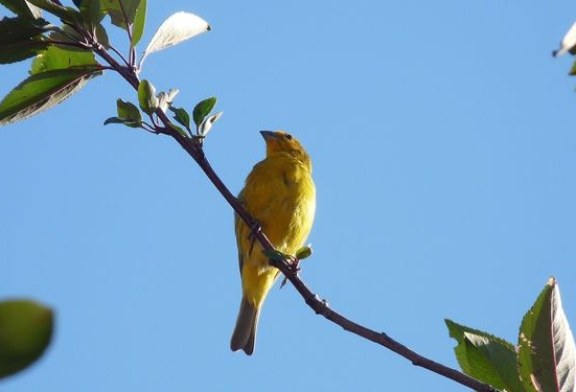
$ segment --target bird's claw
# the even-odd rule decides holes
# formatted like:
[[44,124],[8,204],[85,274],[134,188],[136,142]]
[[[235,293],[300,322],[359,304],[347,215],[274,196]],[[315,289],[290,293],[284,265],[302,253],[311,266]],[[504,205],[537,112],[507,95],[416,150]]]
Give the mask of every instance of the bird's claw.
[[248,238],[251,240],[249,253],[252,253],[253,248],[257,238],[257,235],[262,231],[262,227],[258,221],[254,220],[254,221],[250,223],[249,228],[250,228],[250,232]]
[[297,258],[293,256],[291,256],[287,258],[289,267],[292,272],[296,274],[301,270],[299,266],[300,260]]
[[[301,269],[299,266],[300,260],[297,258],[293,256],[289,256],[285,258],[288,262],[288,266],[291,272],[295,274],[297,276]],[[284,287],[288,280],[288,277],[284,276],[284,277],[280,285],[280,289]]]

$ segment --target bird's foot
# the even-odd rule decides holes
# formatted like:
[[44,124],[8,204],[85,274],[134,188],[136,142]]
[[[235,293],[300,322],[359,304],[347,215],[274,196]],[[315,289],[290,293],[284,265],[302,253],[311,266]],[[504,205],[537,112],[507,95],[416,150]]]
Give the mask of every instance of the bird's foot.
[[[300,261],[297,257],[289,255],[286,255],[285,261],[286,259],[290,271],[296,275],[298,275],[299,271],[301,270],[299,266]],[[281,283],[280,288],[284,287],[288,280],[288,277],[284,276],[284,277]]]
[[261,225],[258,221],[254,220],[249,224],[250,232],[248,236],[248,237],[250,241],[250,248],[249,253],[252,253],[253,248],[257,238],[257,236],[261,231],[262,233],[262,227]]

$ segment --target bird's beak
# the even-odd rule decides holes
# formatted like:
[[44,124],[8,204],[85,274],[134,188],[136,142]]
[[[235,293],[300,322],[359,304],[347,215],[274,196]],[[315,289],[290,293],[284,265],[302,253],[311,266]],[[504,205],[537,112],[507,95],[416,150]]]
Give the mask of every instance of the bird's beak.
[[276,133],[275,132],[266,130],[263,130],[259,132],[261,133],[261,134],[266,141],[276,139],[278,138]]

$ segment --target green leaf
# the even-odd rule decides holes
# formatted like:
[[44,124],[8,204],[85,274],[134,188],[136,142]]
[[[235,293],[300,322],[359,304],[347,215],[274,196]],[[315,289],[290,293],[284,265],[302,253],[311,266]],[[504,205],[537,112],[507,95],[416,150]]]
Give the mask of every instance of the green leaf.
[[573,336],[563,310],[558,286],[554,278],[550,278],[548,283],[538,297],[536,301],[524,317],[521,326],[519,336],[519,368],[523,383],[528,391],[574,391],[576,379],[576,348]]
[[296,256],[297,259],[302,260],[303,260],[311,256],[313,253],[312,247],[309,244],[298,249],[295,256]]
[[473,377],[498,389],[505,389],[509,391],[525,391],[520,381],[517,369],[517,355],[514,347],[511,343],[482,331],[476,330],[456,323],[447,319],[445,322],[449,330],[450,336],[456,340],[458,344],[455,348],[455,353],[460,366],[465,373]]
[[0,45],[0,64],[6,64],[13,63],[25,60],[36,55],[43,50],[45,50],[49,45],[48,43],[37,40],[31,40],[23,42],[19,42],[12,44]]
[[80,14],[89,27],[93,27],[100,23],[104,17],[106,13],[102,10],[101,1],[99,0],[82,0],[80,6],[79,5]]
[[100,69],[93,66],[86,66],[65,70],[53,70],[35,74],[29,77],[21,83],[4,98],[0,103],[0,126],[13,122],[21,120],[50,108],[60,103],[83,87],[89,79],[101,73]]
[[5,17],[0,20],[0,45],[11,43],[15,41],[20,41],[38,37],[48,30],[49,22],[43,19],[34,19],[19,17],[10,18]]
[[197,127],[201,125],[205,117],[211,112],[215,105],[217,101],[217,97],[211,97],[206,99],[205,99],[198,103],[195,107],[193,111],[193,120]]
[[179,123],[185,127],[186,129],[190,129],[190,117],[186,110],[182,108],[175,108],[170,106],[169,108],[174,114],[174,119]]
[[61,27],[54,27],[49,35],[49,40],[71,44],[69,45],[52,45],[60,48],[64,48],[71,51],[87,51],[87,49],[78,46],[79,42],[83,42],[83,37],[74,29],[68,25],[64,25]]
[[107,118],[104,122],[103,125],[114,124],[119,124],[117,123],[124,124],[125,122],[125,120],[121,118],[117,117],[109,117],[111,118]]
[[97,42],[103,46],[104,48],[109,49],[110,45],[108,35],[106,29],[101,25],[103,24],[99,23],[95,25],[95,34]]
[[0,0],[0,3],[17,15],[22,17],[29,18],[40,18],[40,11],[37,7],[33,6],[24,0]]
[[78,11],[71,7],[64,7],[57,4],[49,0],[28,0],[28,2],[49,13],[58,17],[61,21],[66,22],[72,24],[79,24],[82,20],[79,11]]
[[61,47],[51,46],[36,57],[32,64],[30,73],[34,74],[51,70],[56,70],[71,69],[77,67],[98,66],[93,54],[91,51],[83,50],[85,51],[79,50],[65,49]]
[[33,363],[43,354],[50,343],[53,331],[53,314],[52,310],[38,303],[27,300],[11,300],[0,302],[0,379],[16,373],[24,369]]
[[147,7],[146,0],[141,0],[136,10],[136,12],[133,25],[132,38],[131,42],[132,46],[136,46],[140,40],[142,36],[144,30],[146,17],[146,13]]
[[133,121],[133,120],[116,117],[110,117],[104,121],[104,125],[113,124],[122,124],[132,128],[141,128],[142,126],[142,122],[140,121]]
[[101,0],[103,11],[111,16],[111,23],[127,31],[132,27],[132,45],[134,46],[140,39],[143,31],[146,12],[146,0]]
[[118,98],[117,103],[117,113],[119,118],[126,120],[128,120],[139,123],[142,121],[141,115],[139,109],[133,104],[129,102],[126,102]]
[[576,75],[576,62],[574,62],[570,71],[569,75],[572,76]]
[[26,118],[41,111],[57,105],[84,86],[87,80],[102,73],[99,64],[95,61],[93,53],[86,51],[74,51],[52,46],[36,57],[32,64],[31,75],[10,92],[0,103],[0,125]]
[[158,99],[156,96],[156,90],[154,86],[150,82],[146,80],[142,80],[138,87],[138,99],[140,107],[144,112],[150,115],[157,109],[159,104]]
[[16,18],[3,18],[0,22],[0,64],[5,64],[23,60],[33,56],[49,46],[47,42],[43,41],[43,33],[47,31],[49,23],[42,19],[34,19],[18,17]]

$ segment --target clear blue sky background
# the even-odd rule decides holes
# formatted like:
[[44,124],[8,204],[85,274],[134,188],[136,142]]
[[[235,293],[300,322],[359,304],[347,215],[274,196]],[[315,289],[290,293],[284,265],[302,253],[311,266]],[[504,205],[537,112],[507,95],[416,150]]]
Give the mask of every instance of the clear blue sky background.
[[[519,322],[551,275],[557,276],[570,322],[576,327],[576,132],[573,119],[576,112],[576,79],[567,77],[571,58],[553,59],[550,54],[576,17],[573,2],[429,1],[284,2],[150,1],[143,48],[161,22],[173,12],[184,10],[196,13],[211,23],[213,31],[148,58],[142,75],[161,89],[180,88],[177,105],[190,108],[200,99],[216,94],[225,113],[206,143],[206,154],[227,185],[237,193],[252,165],[264,157],[264,145],[258,130],[284,128],[296,135],[312,154],[318,194],[317,218],[310,239],[316,254],[303,265],[302,278],[335,309],[368,326],[386,332],[418,352],[448,365],[457,367],[443,318],[449,318],[516,342]],[[103,127],[104,119],[115,114],[115,99],[136,100],[125,81],[110,72],[55,109],[0,130],[0,298],[23,296],[39,299],[56,309],[58,326],[52,347],[37,366],[0,384],[1,391],[192,391],[196,390],[307,391],[461,391],[465,388],[417,367],[386,350],[366,342],[314,315],[290,286],[272,291],[263,311],[255,355],[250,358],[227,348],[241,298],[231,210],[185,153],[171,140],[115,125]],[[4,96],[26,73],[27,63],[1,67],[0,92]]]

